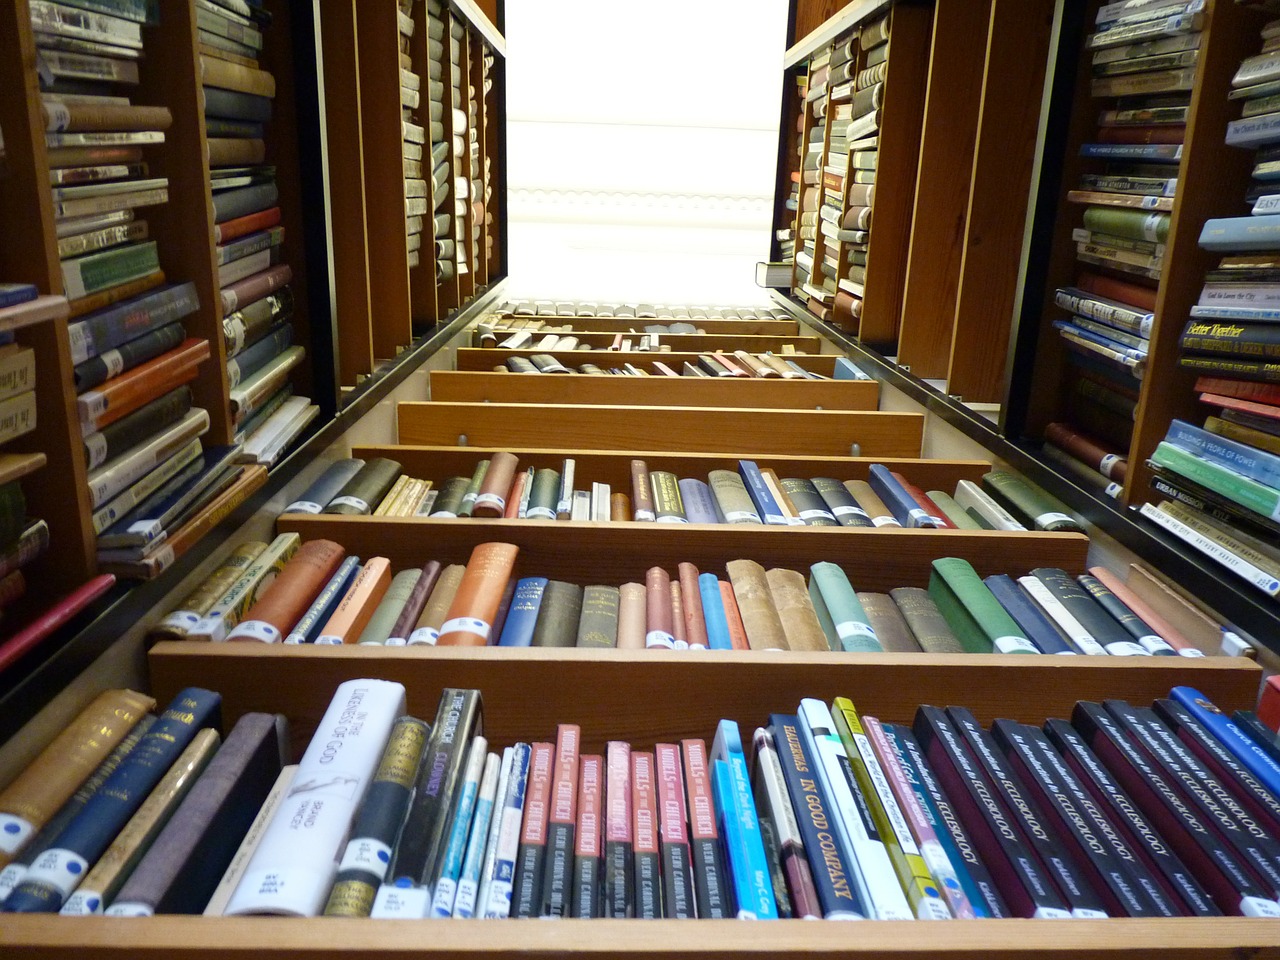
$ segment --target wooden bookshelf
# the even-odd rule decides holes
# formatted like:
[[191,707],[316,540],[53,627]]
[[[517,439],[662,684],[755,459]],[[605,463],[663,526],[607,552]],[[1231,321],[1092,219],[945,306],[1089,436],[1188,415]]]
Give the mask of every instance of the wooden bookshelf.
[[[537,329],[542,332],[603,333],[644,333],[644,327],[650,325],[663,326],[674,323],[689,323],[705,334],[761,335],[768,336],[794,336],[799,333],[798,322],[792,319],[700,319],[679,320],[672,318],[625,319],[569,316],[545,316],[529,317],[504,314],[498,317],[481,319],[481,324],[492,324],[495,331],[516,329],[520,321],[533,320],[543,323]],[[659,330],[661,336],[677,336]]]
[[[621,366],[628,363],[648,369],[650,364],[656,359],[679,371],[686,362],[696,364],[699,356],[698,352],[666,351],[617,351],[607,350],[577,351],[541,350],[526,348],[491,348],[459,347],[456,351],[456,370],[491,371],[512,356],[529,357],[536,354],[549,354],[567,366],[590,362],[598,365]],[[797,362],[803,369],[828,377],[834,376],[836,355],[797,354],[782,357]]]
[[[799,353],[818,353],[822,343],[816,335],[775,336],[727,332],[703,333],[659,333],[659,342],[678,352],[698,352],[743,350],[755,354],[768,352],[781,353],[788,347]],[[608,350],[618,333],[584,331],[572,333],[580,343],[597,350]],[[534,343],[552,331],[531,331]],[[638,332],[623,335],[635,343],[646,334]],[[480,346],[480,333],[473,332],[473,346]]]

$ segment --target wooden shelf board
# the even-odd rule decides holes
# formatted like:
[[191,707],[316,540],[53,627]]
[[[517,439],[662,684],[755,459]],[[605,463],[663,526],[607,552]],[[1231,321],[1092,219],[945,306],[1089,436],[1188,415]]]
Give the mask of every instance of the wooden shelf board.
[[878,15],[892,5],[892,0],[863,0],[848,5],[791,46],[784,54],[783,69],[788,69],[809,58],[819,49],[853,27]]
[[47,462],[47,455],[42,452],[22,453],[2,452],[0,456],[0,484],[12,482],[30,474],[43,467]]
[[64,320],[68,315],[68,302],[64,296],[40,295],[35,299],[0,310],[0,332],[9,333],[35,324],[53,320]]

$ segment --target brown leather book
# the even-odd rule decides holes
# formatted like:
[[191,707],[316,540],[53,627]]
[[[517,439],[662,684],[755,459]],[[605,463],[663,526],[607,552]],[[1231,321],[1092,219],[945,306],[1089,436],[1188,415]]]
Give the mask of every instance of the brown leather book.
[[656,520],[655,505],[647,466],[644,460],[633,459],[630,465],[632,480],[632,490],[633,520],[647,522]]
[[674,631],[674,617],[671,603],[670,578],[666,570],[660,567],[651,567],[646,574],[646,648],[674,649],[676,645]]
[[743,621],[734,592],[732,584],[726,580],[719,580],[719,586],[730,638],[731,646],[733,650],[749,650],[750,646]]
[[921,648],[904,616],[890,595],[876,592],[858,592],[857,595],[885,652],[921,652]]
[[843,483],[858,504],[871,519],[874,526],[901,526],[890,510],[872,489],[867,481],[859,480],[850,480]]
[[409,638],[409,644],[413,645],[422,644],[433,645],[437,642],[440,631],[466,570],[463,564],[453,564],[444,568],[428,598]]
[[754,560],[738,559],[727,562],[726,567],[750,647],[754,650],[788,650],[786,634],[774,603],[764,567]]
[[647,598],[645,586],[639,583],[631,582],[620,586],[617,647],[621,649],[645,650],[645,632],[647,612],[646,608]]
[[0,794],[0,822],[5,828],[0,834],[0,868],[9,863],[72,795],[148,711],[156,705],[148,695],[125,689],[103,691],[73,719]]
[[472,517],[503,517],[508,497],[511,492],[519,462],[515,455],[505,452],[497,452],[490,458],[489,465],[472,508]]
[[473,550],[441,630],[437,645],[485,646],[491,639],[490,634],[508,582],[512,575],[519,548],[512,544],[496,542],[478,544]]
[[583,589],[576,584],[551,579],[544,590],[531,640],[531,647],[574,647],[577,639],[583,604]]
[[698,580],[699,570],[693,563],[683,562],[678,565],[678,580],[680,588],[686,639],[690,647],[709,648],[709,641],[705,624],[705,617]]
[[809,594],[805,575],[798,571],[782,568],[767,570],[766,579],[785,634],[788,648],[794,651],[831,652],[831,647],[819,621]]
[[683,601],[679,582],[673,579],[670,583],[670,592],[672,615],[672,633],[675,639],[677,648],[687,648],[688,642],[683,609]]
[[890,595],[902,613],[921,649],[930,653],[964,653],[964,649],[926,589],[914,587],[903,587],[892,590]]
[[610,495],[610,520],[615,522],[620,521],[629,521],[633,520],[630,497],[624,493],[618,492]]
[[278,574],[268,590],[247,612],[245,618],[227,636],[227,641],[255,641],[278,644],[304,613],[335,572],[345,556],[345,548],[331,540],[318,539],[305,542]]

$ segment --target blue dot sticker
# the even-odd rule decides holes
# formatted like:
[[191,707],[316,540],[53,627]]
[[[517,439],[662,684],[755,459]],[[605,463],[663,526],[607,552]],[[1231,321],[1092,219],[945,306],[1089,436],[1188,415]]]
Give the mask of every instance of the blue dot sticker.
[[384,863],[388,863],[390,858],[389,853],[385,851],[379,851],[377,856],[380,861]]
[[73,874],[78,874],[82,872],[82,866],[77,862],[71,861],[73,862],[68,862],[67,867],[68,871]]
[[101,902],[99,898],[93,897],[86,902],[86,905],[90,912],[97,912],[100,906]]
[[17,823],[8,822],[4,824],[4,832],[11,834],[15,834],[19,833],[21,828]]

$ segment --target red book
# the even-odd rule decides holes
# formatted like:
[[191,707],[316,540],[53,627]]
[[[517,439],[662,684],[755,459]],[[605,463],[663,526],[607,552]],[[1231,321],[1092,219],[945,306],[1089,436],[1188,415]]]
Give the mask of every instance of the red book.
[[695,917],[690,848],[680,750],[676,744],[656,744],[655,749],[663,888],[664,917],[683,919]]
[[653,567],[646,572],[646,648],[674,649],[676,645],[674,633],[674,620],[671,602],[671,579],[662,567]]
[[1157,289],[1095,273],[1083,272],[1078,275],[1076,285],[1079,289],[1149,311],[1155,311]]
[[545,844],[547,851],[542,882],[540,916],[562,918],[568,915],[572,878],[574,839],[577,815],[578,774],[581,730],[577,724],[559,724],[557,730],[557,743]]
[[956,529],[955,524],[951,522],[932,499],[920,488],[904,478],[901,474],[891,471],[891,475],[898,481],[907,492],[920,506],[936,524],[940,529]]
[[683,600],[680,585],[677,581],[670,581],[670,591],[672,614],[672,633],[675,639],[677,648],[684,649],[688,647],[688,641],[683,609]]
[[1280,420],[1280,406],[1240,399],[1234,397],[1211,393],[1200,393],[1200,400],[1205,403],[1256,415],[1275,420]]
[[705,623],[705,619],[698,582],[699,569],[691,563],[683,562],[678,565],[678,572],[686,639],[690,647],[708,648],[709,644]]
[[549,743],[533,743],[529,768],[524,815],[513,881],[513,897],[511,917],[537,917],[541,901],[541,887],[545,855],[555,747]]
[[1097,142],[1123,144],[1182,144],[1185,139],[1185,127],[1181,125],[1166,125],[1134,126],[1127,125],[1123,126],[1106,126],[1098,128],[1096,138]]
[[1273,675],[1266,680],[1260,699],[1257,714],[1260,721],[1273,731],[1280,732],[1280,675]]
[[633,868],[635,899],[635,917],[642,919],[657,919],[663,917],[660,850],[658,835],[658,815],[654,773],[654,754],[647,752],[632,752],[632,757]]
[[515,478],[503,514],[504,519],[514,519],[518,518],[520,504],[528,478],[528,472],[521,472]]
[[634,915],[632,889],[631,757],[629,743],[611,740],[607,745],[607,760],[605,806],[605,829],[603,895],[603,916],[623,919]]
[[110,573],[95,577],[60,599],[24,628],[0,643],[0,672],[7,668],[100,597],[116,583],[116,577]]
[[279,207],[273,207],[241,217],[229,220],[214,226],[214,244],[224,244],[232,240],[279,224],[281,220],[281,211]]
[[696,914],[699,918],[722,919],[731,916],[726,901],[727,882],[723,854],[718,835],[714,805],[712,797],[705,741],[698,739],[688,739],[681,742],[684,765],[684,777],[687,796],[688,828],[695,894]]
[[749,650],[750,646],[731,583],[725,580],[719,580],[719,585],[732,648],[736,650]]
[[1280,406],[1280,385],[1268,383],[1214,377],[1202,376],[1197,378],[1195,388],[1196,392],[1213,394]]
[[601,825],[602,803],[602,790],[604,779],[604,758],[599,755],[583,755],[580,759],[580,774],[577,803],[578,811],[575,839],[572,890],[570,902],[570,915],[576,918],[601,917],[602,858]]

